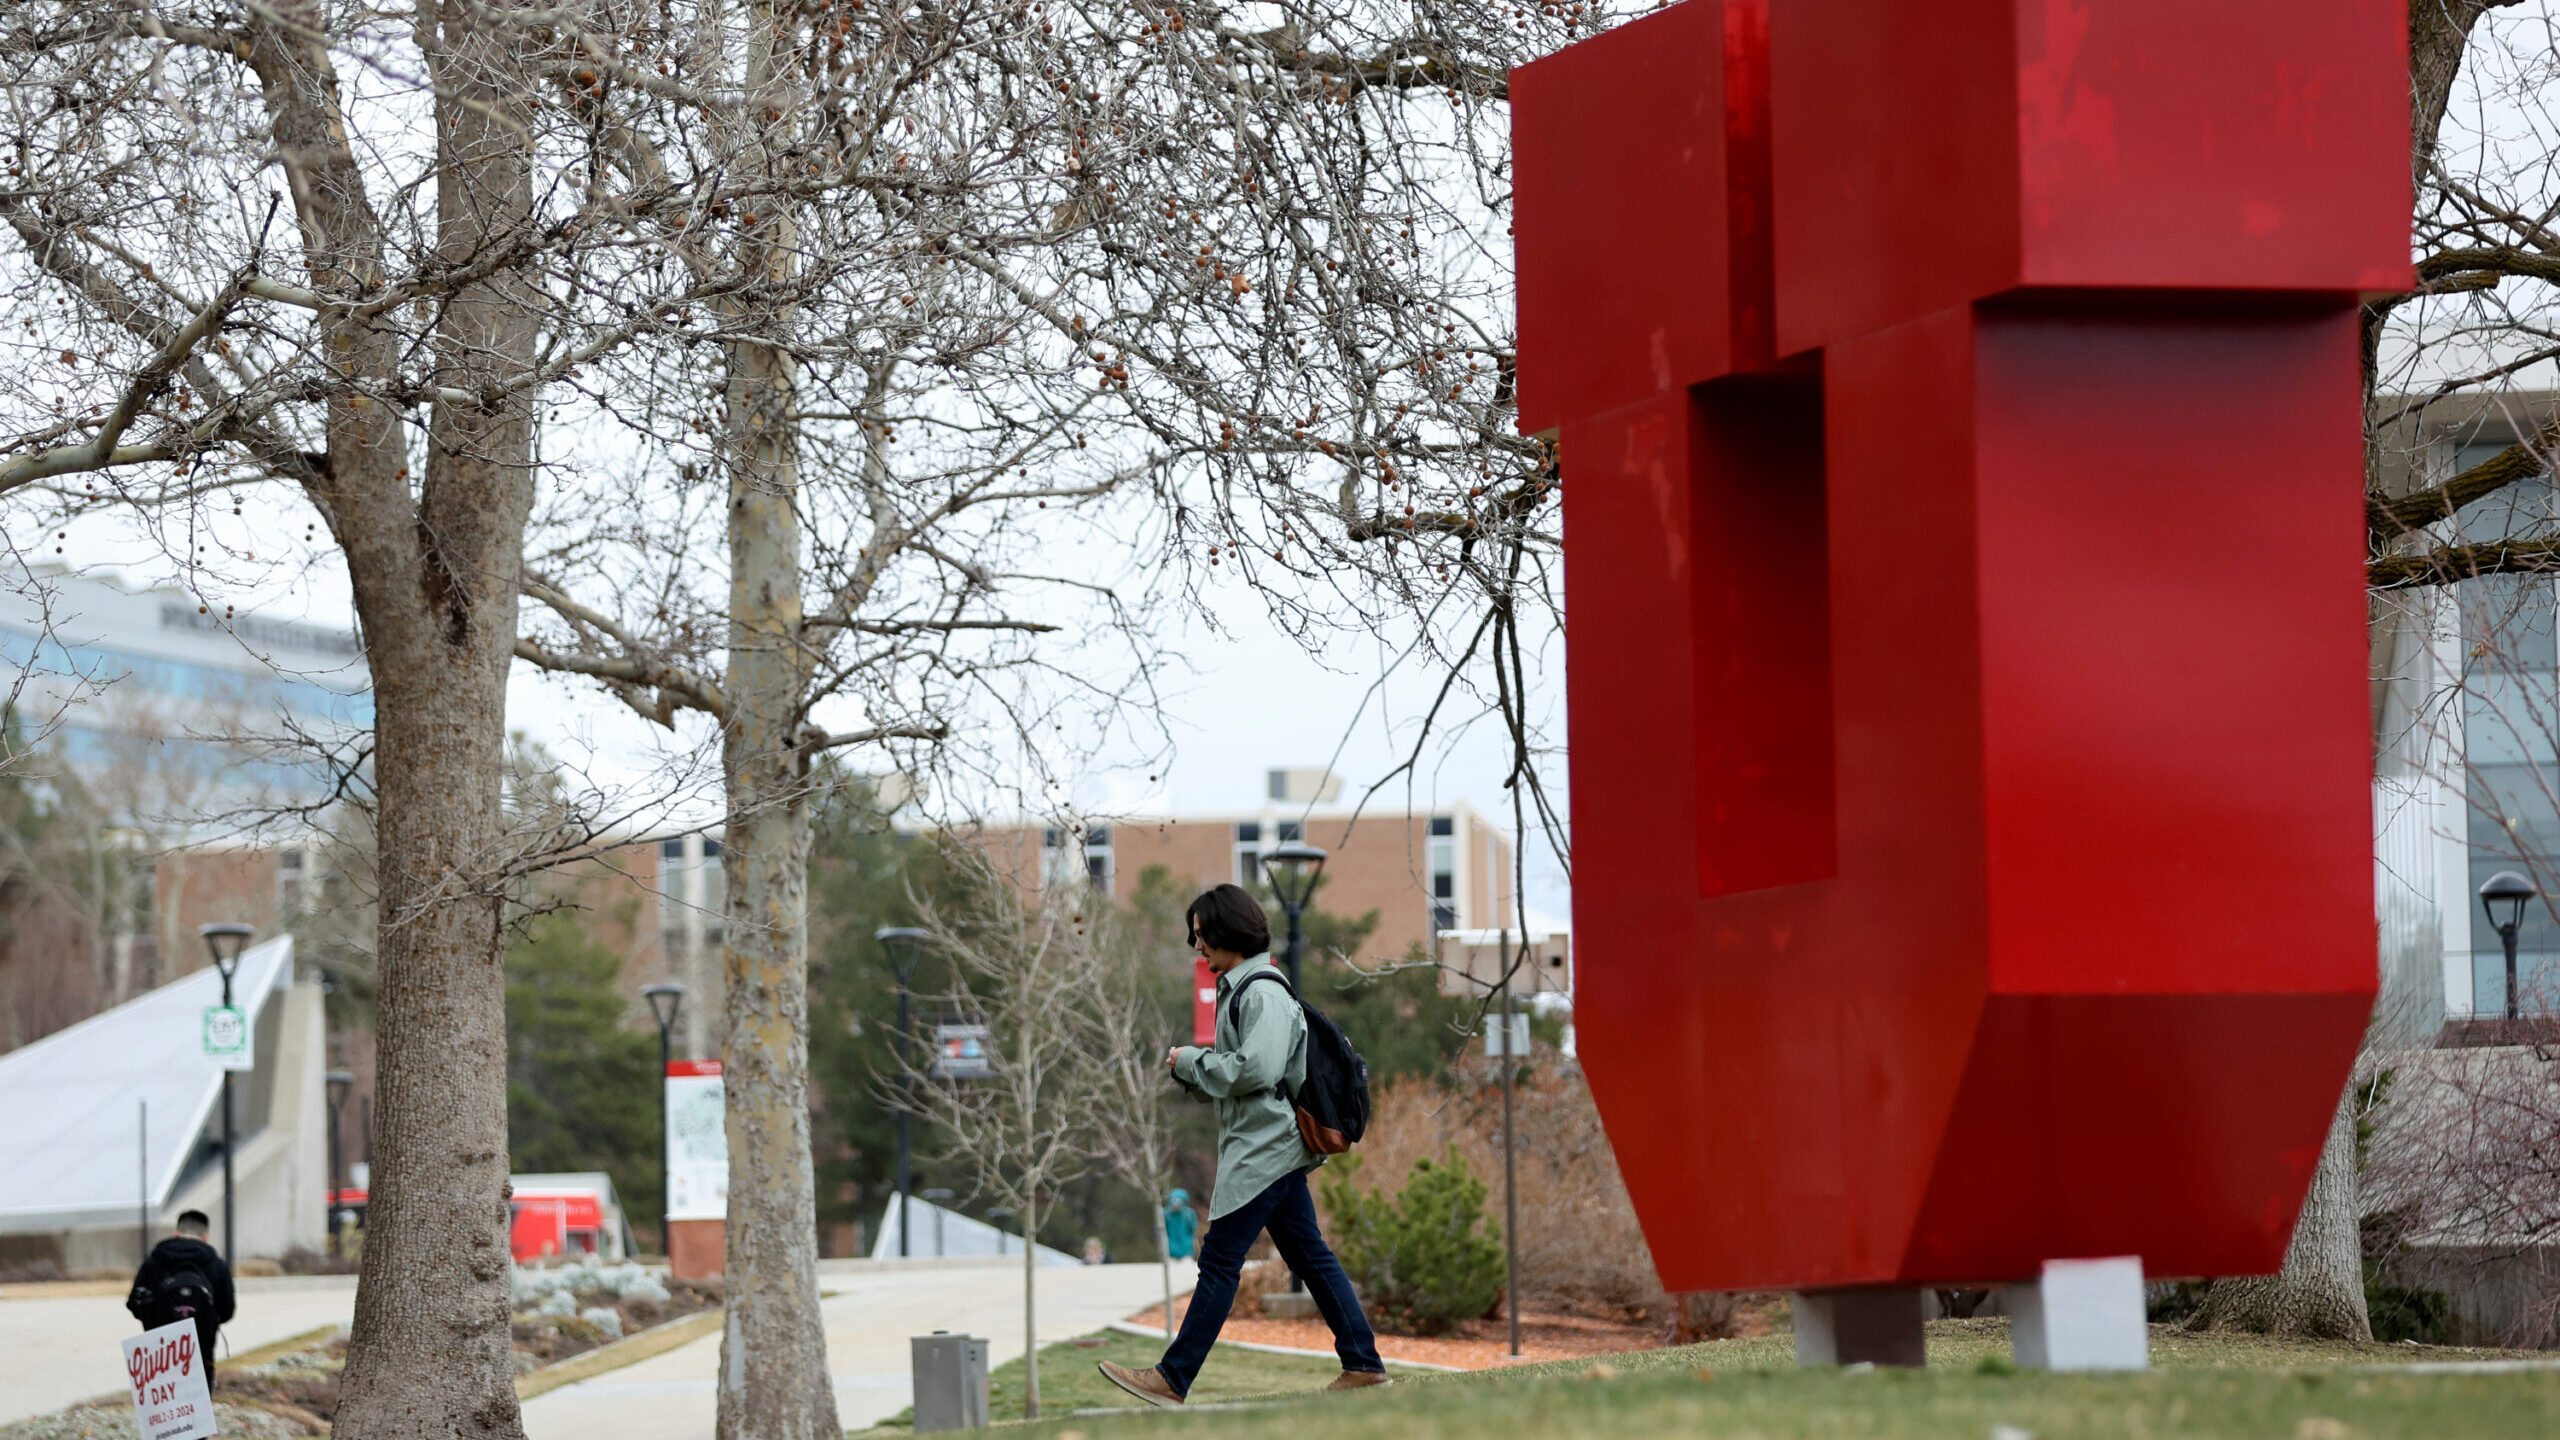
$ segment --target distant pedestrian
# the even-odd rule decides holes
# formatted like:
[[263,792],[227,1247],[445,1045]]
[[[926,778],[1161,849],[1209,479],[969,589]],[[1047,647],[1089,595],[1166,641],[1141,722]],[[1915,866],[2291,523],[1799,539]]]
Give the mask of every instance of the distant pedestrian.
[[1176,1188],[1169,1193],[1164,1209],[1164,1221],[1168,1258],[1185,1259],[1192,1257],[1200,1224],[1199,1212],[1192,1206],[1186,1189]]
[[1083,1243],[1083,1264],[1090,1266],[1097,1266],[1109,1263],[1109,1254],[1106,1246],[1100,1237],[1088,1236]]
[[1154,1406],[1182,1405],[1233,1306],[1245,1255],[1266,1228],[1285,1263],[1303,1279],[1335,1338],[1343,1373],[1326,1388],[1344,1390],[1388,1383],[1371,1328],[1341,1266],[1324,1240],[1305,1176],[1322,1158],[1302,1138],[1291,1093],[1307,1079],[1308,1023],[1288,984],[1249,984],[1259,974],[1279,975],[1268,960],[1269,926],[1262,908],[1239,886],[1221,885],[1195,898],[1186,913],[1193,947],[1217,976],[1217,1024],[1214,1047],[1175,1047],[1166,1057],[1174,1077],[1214,1106],[1219,1132],[1218,1167],[1206,1234],[1200,1245],[1198,1281],[1179,1331],[1156,1366],[1136,1370],[1106,1361],[1098,1367],[1110,1382]]
[[190,1318],[195,1322],[208,1385],[213,1379],[216,1336],[220,1326],[234,1318],[235,1298],[232,1276],[226,1261],[209,1242],[209,1218],[201,1211],[189,1210],[178,1216],[172,1236],[154,1247],[137,1273],[125,1306],[147,1331]]

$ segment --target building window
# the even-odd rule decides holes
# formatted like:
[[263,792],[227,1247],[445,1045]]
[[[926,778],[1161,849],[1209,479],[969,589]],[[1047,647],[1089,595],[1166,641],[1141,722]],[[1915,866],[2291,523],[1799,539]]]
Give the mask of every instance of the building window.
[[[2496,871],[2513,869],[2538,877],[2560,864],[2560,795],[2552,779],[2560,759],[2554,733],[2560,698],[2560,623],[2549,576],[2495,575],[2463,581],[2454,587],[2465,643],[2461,695],[2470,856],[2468,890],[2473,893]],[[2560,930],[2548,905],[2527,905],[2521,928],[2516,1001],[2520,1015],[2560,1011]],[[2455,518],[2462,540],[2491,543],[2547,524],[2553,510],[2553,484],[2546,474],[2511,486],[2467,508]],[[2507,1001],[2502,940],[2473,915],[2472,1014],[2503,1015]],[[2502,440],[2460,445],[2453,456],[2454,474],[2478,464],[2508,448]]]
[[1300,821],[1284,820],[1276,824],[1277,838],[1282,844],[1303,842],[1303,827]]
[[1043,830],[1043,879],[1051,887],[1062,887],[1080,881],[1106,896],[1110,891],[1113,876],[1111,828],[1105,825],[1086,828],[1050,827]]
[[1442,903],[1432,906],[1432,929],[1436,932],[1458,929],[1458,916],[1455,907],[1448,904]]
[[278,903],[281,913],[289,918],[298,916],[306,909],[306,854],[300,847],[288,847],[278,853]]
[[1429,841],[1428,856],[1432,897],[1441,903],[1435,906],[1435,917],[1445,911],[1450,918],[1444,922],[1435,918],[1435,929],[1456,928],[1455,881],[1455,840],[1448,838],[1434,838]]
[[1431,837],[1454,837],[1454,820],[1452,816],[1440,815],[1431,817],[1429,832]]
[[1235,884],[1249,888],[1258,881],[1261,829],[1259,822],[1240,822],[1235,825]]

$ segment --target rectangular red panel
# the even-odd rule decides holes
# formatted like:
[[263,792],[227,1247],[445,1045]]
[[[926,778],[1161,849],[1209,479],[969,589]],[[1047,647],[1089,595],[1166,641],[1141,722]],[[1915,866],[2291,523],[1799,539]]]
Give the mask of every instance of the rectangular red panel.
[[2019,287],[2371,292],[2409,284],[2406,6],[2397,0],[2339,0],[2314,6],[2202,0],[1800,0],[1773,10],[1771,41],[1778,350],[1788,353]]
[[2407,0],[2322,0],[2317,6],[2224,0],[2017,0],[2018,205],[2025,282],[2036,285],[2373,292],[2411,285]]
[[1770,349],[1765,62],[1767,0],[1686,0],[1512,72],[1511,85],[1519,329],[1519,424],[1529,433],[1767,363]]
[[2274,300],[2205,310],[2075,304],[1988,309],[1976,334],[1982,693],[1991,875],[1993,989],[2044,993],[2217,992],[2244,976],[2253,992],[2341,991],[2374,984],[2358,314],[2349,308],[2287,309]]

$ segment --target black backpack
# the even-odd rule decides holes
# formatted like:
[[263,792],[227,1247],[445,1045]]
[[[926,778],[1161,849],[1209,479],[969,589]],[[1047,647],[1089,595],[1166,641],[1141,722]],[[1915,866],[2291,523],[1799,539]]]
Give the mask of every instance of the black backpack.
[[1269,979],[1279,982],[1296,1001],[1306,1021],[1308,1037],[1304,1083],[1287,1096],[1296,1111],[1296,1121],[1302,1140],[1315,1154],[1343,1154],[1362,1138],[1369,1113],[1368,1068],[1343,1031],[1328,1015],[1295,995],[1284,974],[1266,969],[1246,978],[1229,996],[1229,1025],[1241,1035],[1241,1020],[1237,1005],[1245,989],[1256,980]]
[[153,1297],[164,1324],[184,1318],[209,1317],[215,1312],[209,1279],[199,1270],[191,1265],[170,1271],[158,1279],[153,1290]]

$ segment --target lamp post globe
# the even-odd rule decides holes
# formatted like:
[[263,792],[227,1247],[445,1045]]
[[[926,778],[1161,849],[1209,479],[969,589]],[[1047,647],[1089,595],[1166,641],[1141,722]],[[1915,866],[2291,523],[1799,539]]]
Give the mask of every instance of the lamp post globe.
[[1284,967],[1293,991],[1299,987],[1303,941],[1303,914],[1317,886],[1328,855],[1322,848],[1295,842],[1277,848],[1261,860],[1261,869],[1288,919]]
[[[221,978],[221,1005],[227,1010],[234,1006],[233,983],[239,959],[256,930],[242,922],[215,922],[199,926],[199,933]],[[225,1068],[222,1074],[223,1257],[226,1264],[237,1263],[235,1210],[233,1070]]]
[[661,1061],[658,1085],[660,1092],[661,1221],[660,1232],[660,1249],[672,1257],[669,1211],[671,1177],[667,1151],[669,1118],[666,1091],[666,1077],[672,1058],[671,1038],[673,1025],[680,1014],[687,987],[679,983],[663,982],[642,987],[641,994],[648,1004],[657,1023],[661,1042]]
[[2504,1017],[2511,1021],[2519,1017],[2518,988],[2518,958],[2521,922],[2527,903],[2538,896],[2539,890],[2527,876],[2514,871],[2501,871],[2491,876],[2480,888],[2479,894],[2490,921],[2501,937],[2505,982]]
[[931,932],[913,927],[881,927],[875,931],[875,940],[889,959],[896,983],[896,1027],[898,1107],[895,1118],[895,1191],[898,1198],[897,1233],[898,1257],[910,1256],[911,1138],[910,983]]

